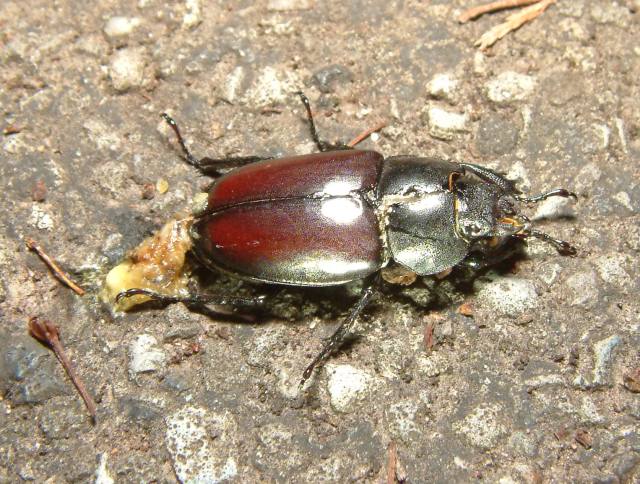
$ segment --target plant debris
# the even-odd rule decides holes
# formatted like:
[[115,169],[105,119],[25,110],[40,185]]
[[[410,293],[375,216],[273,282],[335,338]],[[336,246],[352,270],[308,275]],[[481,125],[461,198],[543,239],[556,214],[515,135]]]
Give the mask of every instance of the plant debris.
[[26,243],[28,248],[36,253],[49,268],[57,279],[71,289],[77,294],[81,296],[85,295],[85,290],[72,280],[70,276],[64,271],[58,265],[32,238],[27,238]]
[[549,6],[558,0],[498,0],[485,5],[472,8],[465,11],[458,17],[458,21],[463,23],[476,18],[484,14],[515,7],[528,6],[508,16],[505,22],[495,26],[483,34],[474,45],[484,51],[509,33],[516,30],[526,23],[533,20],[543,13]]
[[38,317],[33,317],[29,319],[28,327],[30,335],[51,349],[52,349],[82,398],[94,423],[96,418],[96,405],[92,397],[87,390],[83,382],[76,373],[71,362],[68,358],[60,341],[58,327],[50,321],[46,320],[41,321]]

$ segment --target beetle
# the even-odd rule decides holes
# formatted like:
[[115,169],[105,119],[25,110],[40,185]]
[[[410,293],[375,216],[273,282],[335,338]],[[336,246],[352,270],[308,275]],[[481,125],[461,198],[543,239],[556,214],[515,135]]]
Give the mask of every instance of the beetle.
[[[524,196],[510,179],[481,165],[414,156],[385,157],[376,151],[355,149],[343,144],[330,144],[319,139],[308,98],[299,92],[306,111],[311,136],[319,149],[317,153],[279,158],[253,156],[218,159],[208,158],[196,159],[187,148],[176,122],[166,114],[161,114],[175,134],[186,161],[202,173],[217,176],[209,189],[205,206],[198,210],[189,231],[196,257],[209,269],[223,271],[243,280],[273,284],[316,287],[341,285],[358,280],[365,280],[358,301],[304,372],[300,384],[304,384],[315,368],[344,342],[362,311],[370,302],[388,269],[415,276],[435,276],[463,264],[479,267],[505,258],[502,248],[509,239],[539,238],[553,245],[562,254],[572,255],[577,252],[572,245],[535,229],[528,218],[518,212],[518,203],[538,202],[552,196],[577,197],[562,187],[534,196]],[[117,300],[141,294],[164,302],[207,303],[229,303],[229,297],[210,294],[194,294],[183,297],[169,296],[141,288],[132,288],[118,294]],[[226,165],[242,165],[222,175],[217,170]]]

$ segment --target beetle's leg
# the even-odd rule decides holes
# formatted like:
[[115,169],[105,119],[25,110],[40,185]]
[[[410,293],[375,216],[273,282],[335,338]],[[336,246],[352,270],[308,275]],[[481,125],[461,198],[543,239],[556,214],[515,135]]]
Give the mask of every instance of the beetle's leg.
[[299,387],[302,387],[311,375],[316,367],[320,365],[336,350],[342,345],[350,333],[359,316],[368,304],[374,295],[377,289],[377,284],[371,284],[364,288],[357,303],[330,338],[326,342],[320,353],[315,358],[304,371]]
[[243,297],[214,294],[191,294],[187,296],[171,296],[162,294],[144,289],[137,288],[133,288],[119,293],[116,297],[116,302],[128,297],[139,295],[144,295],[154,300],[169,304],[181,302],[187,304],[195,304],[200,305],[211,304],[235,306],[261,306],[264,302],[264,297]]
[[310,102],[306,95],[301,91],[297,92],[305,107],[311,136],[318,148],[320,152],[335,150],[348,150],[353,149],[353,147],[343,143],[333,144],[320,140],[314,122]]
[[270,157],[252,156],[232,157],[217,159],[206,157],[197,160],[189,151],[186,145],[175,120],[165,113],[160,114],[174,132],[184,155],[186,161],[197,169],[202,173],[206,175],[214,175],[218,173],[219,169],[231,166],[236,166],[272,158]]
[[520,201],[525,202],[538,202],[546,199],[553,196],[558,196],[568,198],[572,198],[577,201],[577,195],[574,193],[562,188],[557,188],[541,194],[533,196],[527,196],[517,195],[515,198]]
[[505,192],[511,194],[519,194],[520,192],[516,187],[514,182],[506,178],[502,175],[488,168],[473,164],[461,163],[459,165],[472,173],[484,181],[497,186]]

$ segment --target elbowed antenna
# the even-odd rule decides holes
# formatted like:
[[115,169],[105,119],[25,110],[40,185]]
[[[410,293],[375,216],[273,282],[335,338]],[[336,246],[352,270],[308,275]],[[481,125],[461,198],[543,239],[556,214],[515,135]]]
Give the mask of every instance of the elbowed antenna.
[[529,229],[528,231],[522,234],[526,237],[530,236],[544,241],[554,246],[559,253],[563,255],[568,255],[572,256],[577,254],[577,250],[574,246],[567,242],[553,237],[546,233],[533,229]]
[[537,202],[545,200],[550,197],[554,196],[558,196],[566,198],[572,198],[577,201],[577,195],[574,193],[562,188],[557,188],[541,194],[533,196],[528,197],[520,195],[516,195],[515,197],[518,201],[525,202]]

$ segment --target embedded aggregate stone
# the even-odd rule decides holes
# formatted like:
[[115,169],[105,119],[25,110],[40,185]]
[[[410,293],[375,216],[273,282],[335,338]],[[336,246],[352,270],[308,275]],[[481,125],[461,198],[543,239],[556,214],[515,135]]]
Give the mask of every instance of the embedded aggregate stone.
[[538,304],[539,297],[534,283],[530,280],[516,277],[497,277],[487,283],[483,283],[480,287],[477,295],[478,303],[505,315],[516,316],[528,310],[534,309]]
[[596,272],[590,269],[585,270],[574,274],[567,278],[566,285],[569,290],[569,301],[571,305],[591,308],[597,305],[600,292]]
[[226,428],[224,433],[214,436],[216,443],[212,443],[210,432],[211,419],[216,417],[208,414],[203,408],[187,406],[167,416],[165,437],[167,448],[171,457],[174,470],[180,482],[184,483],[195,482],[217,483],[228,481],[235,478],[238,472],[238,464],[233,455],[228,455],[232,448],[223,446],[231,437]]
[[498,104],[507,104],[513,102],[526,100],[531,95],[535,88],[536,84],[536,79],[530,76],[511,71],[507,71],[500,74],[487,82],[486,87],[487,96],[492,101]]
[[129,346],[129,371],[134,374],[158,371],[163,368],[167,360],[167,354],[158,346],[158,342],[156,338],[148,334],[142,334],[135,337],[131,342]]
[[144,70],[146,62],[145,58],[141,50],[133,48],[125,48],[114,52],[109,68],[109,72],[113,88],[117,91],[122,92],[141,87],[144,80]]
[[141,23],[141,19],[136,17],[129,18],[129,17],[115,16],[108,19],[104,27],[104,32],[107,37],[112,40],[127,36],[135,30]]
[[347,67],[338,64],[334,64],[316,71],[313,75],[313,80],[323,94],[331,92],[335,84],[342,84],[351,81],[353,77],[353,75]]
[[442,99],[451,104],[455,104],[459,96],[459,80],[454,77],[451,73],[441,73],[435,75],[429,82],[427,85],[427,91],[429,95],[437,99]]
[[446,110],[439,107],[430,107],[428,110],[428,115],[429,131],[431,135],[437,138],[447,140],[453,139],[455,134],[467,130],[467,124],[468,120],[466,114],[462,114]]
[[489,449],[495,446],[507,433],[507,429],[501,421],[500,417],[502,413],[502,409],[500,405],[483,405],[474,409],[461,420],[453,424],[454,430],[462,435],[473,445],[485,449]]
[[353,409],[353,404],[364,397],[371,388],[373,381],[372,376],[361,370],[350,365],[333,365],[331,364],[326,366],[328,377],[327,387],[329,392],[332,407],[336,410],[342,412],[348,412]]

